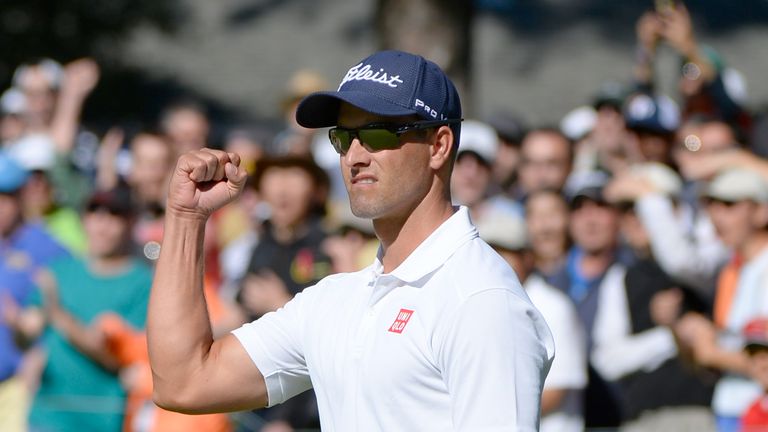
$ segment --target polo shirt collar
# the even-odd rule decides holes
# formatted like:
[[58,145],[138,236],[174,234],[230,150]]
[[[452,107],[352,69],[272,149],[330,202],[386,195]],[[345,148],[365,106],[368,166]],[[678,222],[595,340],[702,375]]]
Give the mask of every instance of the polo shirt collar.
[[[461,206],[451,217],[442,224],[429,236],[397,267],[388,275],[401,281],[411,284],[438,269],[461,245],[474,238],[478,237],[478,233],[471,221],[467,207]],[[383,267],[381,262],[382,250],[380,245],[373,267],[375,274],[382,275]]]

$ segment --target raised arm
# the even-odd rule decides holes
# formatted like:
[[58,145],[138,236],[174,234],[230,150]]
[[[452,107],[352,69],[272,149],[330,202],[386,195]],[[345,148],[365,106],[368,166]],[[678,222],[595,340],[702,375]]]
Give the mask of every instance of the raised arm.
[[159,406],[171,410],[189,413],[223,412],[255,408],[266,405],[267,399],[264,378],[237,339],[229,334],[214,342],[203,290],[203,245],[205,222],[212,212],[237,197],[245,184],[246,172],[239,165],[240,159],[236,154],[204,149],[183,155],[179,159],[170,182],[165,221],[164,238],[151,293],[147,322],[148,344],[154,384],[154,399]]
[[50,128],[50,134],[55,144],[58,154],[68,154],[73,148],[83,106],[85,100],[98,83],[99,77],[99,67],[91,58],[84,58],[73,61],[65,66],[63,83],[57,101]]

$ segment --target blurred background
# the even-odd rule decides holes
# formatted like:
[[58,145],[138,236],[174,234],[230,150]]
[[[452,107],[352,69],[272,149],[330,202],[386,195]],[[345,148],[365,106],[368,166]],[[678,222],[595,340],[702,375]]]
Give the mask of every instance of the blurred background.
[[373,262],[379,244],[371,222],[351,215],[336,155],[324,130],[309,130],[295,123],[295,106],[310,92],[334,88],[349,68],[377,49],[399,49],[423,55],[445,69],[459,88],[465,117],[451,181],[453,203],[467,207],[480,235],[509,263],[552,330],[558,353],[543,389],[541,431],[768,431],[768,79],[768,0],[630,0],[228,0],[215,2],[199,0],[4,0],[0,16],[0,431],[240,431],[284,432],[319,429],[317,405],[310,391],[268,410],[190,417],[155,407],[144,327],[153,266],[161,250],[166,186],[178,154],[207,146],[240,153],[250,181],[239,199],[213,214],[206,228],[204,287],[215,337],[282,307],[297,293],[333,273],[361,270]]
[[[151,121],[168,100],[181,95],[193,95],[210,103],[217,120],[227,122],[233,117],[253,121],[274,121],[287,76],[301,68],[312,68],[333,83],[352,63],[374,49],[393,44],[424,48],[424,53],[435,59],[451,57],[453,76],[461,76],[468,84],[462,95],[470,103],[467,111],[474,117],[483,118],[499,107],[519,106],[532,121],[555,123],[571,108],[587,102],[603,80],[627,81],[633,65],[635,19],[645,10],[654,7],[651,0],[616,2],[600,0],[488,0],[439,2],[390,0],[345,2],[341,0],[230,0],[222,2],[183,0],[86,2],[80,1],[6,1],[0,15],[0,44],[4,47],[0,67],[0,85],[7,88],[16,65],[35,57],[50,57],[63,62],[91,55],[104,69],[102,81],[88,103],[84,119],[101,123],[115,117]],[[768,2],[761,0],[730,2],[699,0],[689,4],[700,40],[715,47],[726,61],[744,74],[749,90],[748,104],[753,108],[768,100],[768,86],[762,73],[768,50],[764,43],[768,34]],[[426,35],[447,16],[454,20],[445,37]],[[661,81],[669,86],[677,64],[670,54],[660,68],[670,80]],[[406,14],[425,20],[389,19]]]

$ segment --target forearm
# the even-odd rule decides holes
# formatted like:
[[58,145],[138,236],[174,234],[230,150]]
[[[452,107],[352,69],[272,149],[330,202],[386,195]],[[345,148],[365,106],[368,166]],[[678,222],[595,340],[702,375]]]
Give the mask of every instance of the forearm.
[[104,368],[112,372],[117,372],[120,366],[118,360],[108,351],[105,339],[102,333],[96,329],[85,326],[69,313],[63,310],[56,310],[51,313],[51,324],[79,351],[99,364]]
[[174,394],[183,388],[195,371],[201,369],[213,343],[212,333],[203,290],[203,246],[205,221],[198,218],[170,213],[166,214],[163,243],[154,278],[147,318],[148,345],[154,380],[155,392],[159,394]]
[[701,365],[743,375],[749,375],[749,361],[747,355],[741,351],[728,351],[714,345],[703,347],[694,347],[694,354],[695,358]]
[[69,152],[73,147],[85,95],[81,95],[64,88],[60,93],[51,123],[50,134],[58,152],[65,154]]
[[702,53],[695,39],[690,39],[681,49],[681,54],[690,62],[698,66],[701,79],[708,83],[713,81],[717,74],[716,67],[712,63],[707,56]]

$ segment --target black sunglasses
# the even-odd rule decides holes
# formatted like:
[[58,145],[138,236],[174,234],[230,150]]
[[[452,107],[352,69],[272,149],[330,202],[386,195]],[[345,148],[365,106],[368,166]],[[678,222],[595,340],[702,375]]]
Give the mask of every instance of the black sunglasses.
[[453,123],[461,122],[464,119],[419,121],[403,124],[373,123],[362,126],[358,128],[346,128],[336,127],[329,130],[329,138],[335,150],[341,155],[345,155],[349,149],[354,138],[356,138],[365,146],[367,150],[373,152],[388,149],[394,149],[400,147],[400,135],[412,130],[423,130]]

